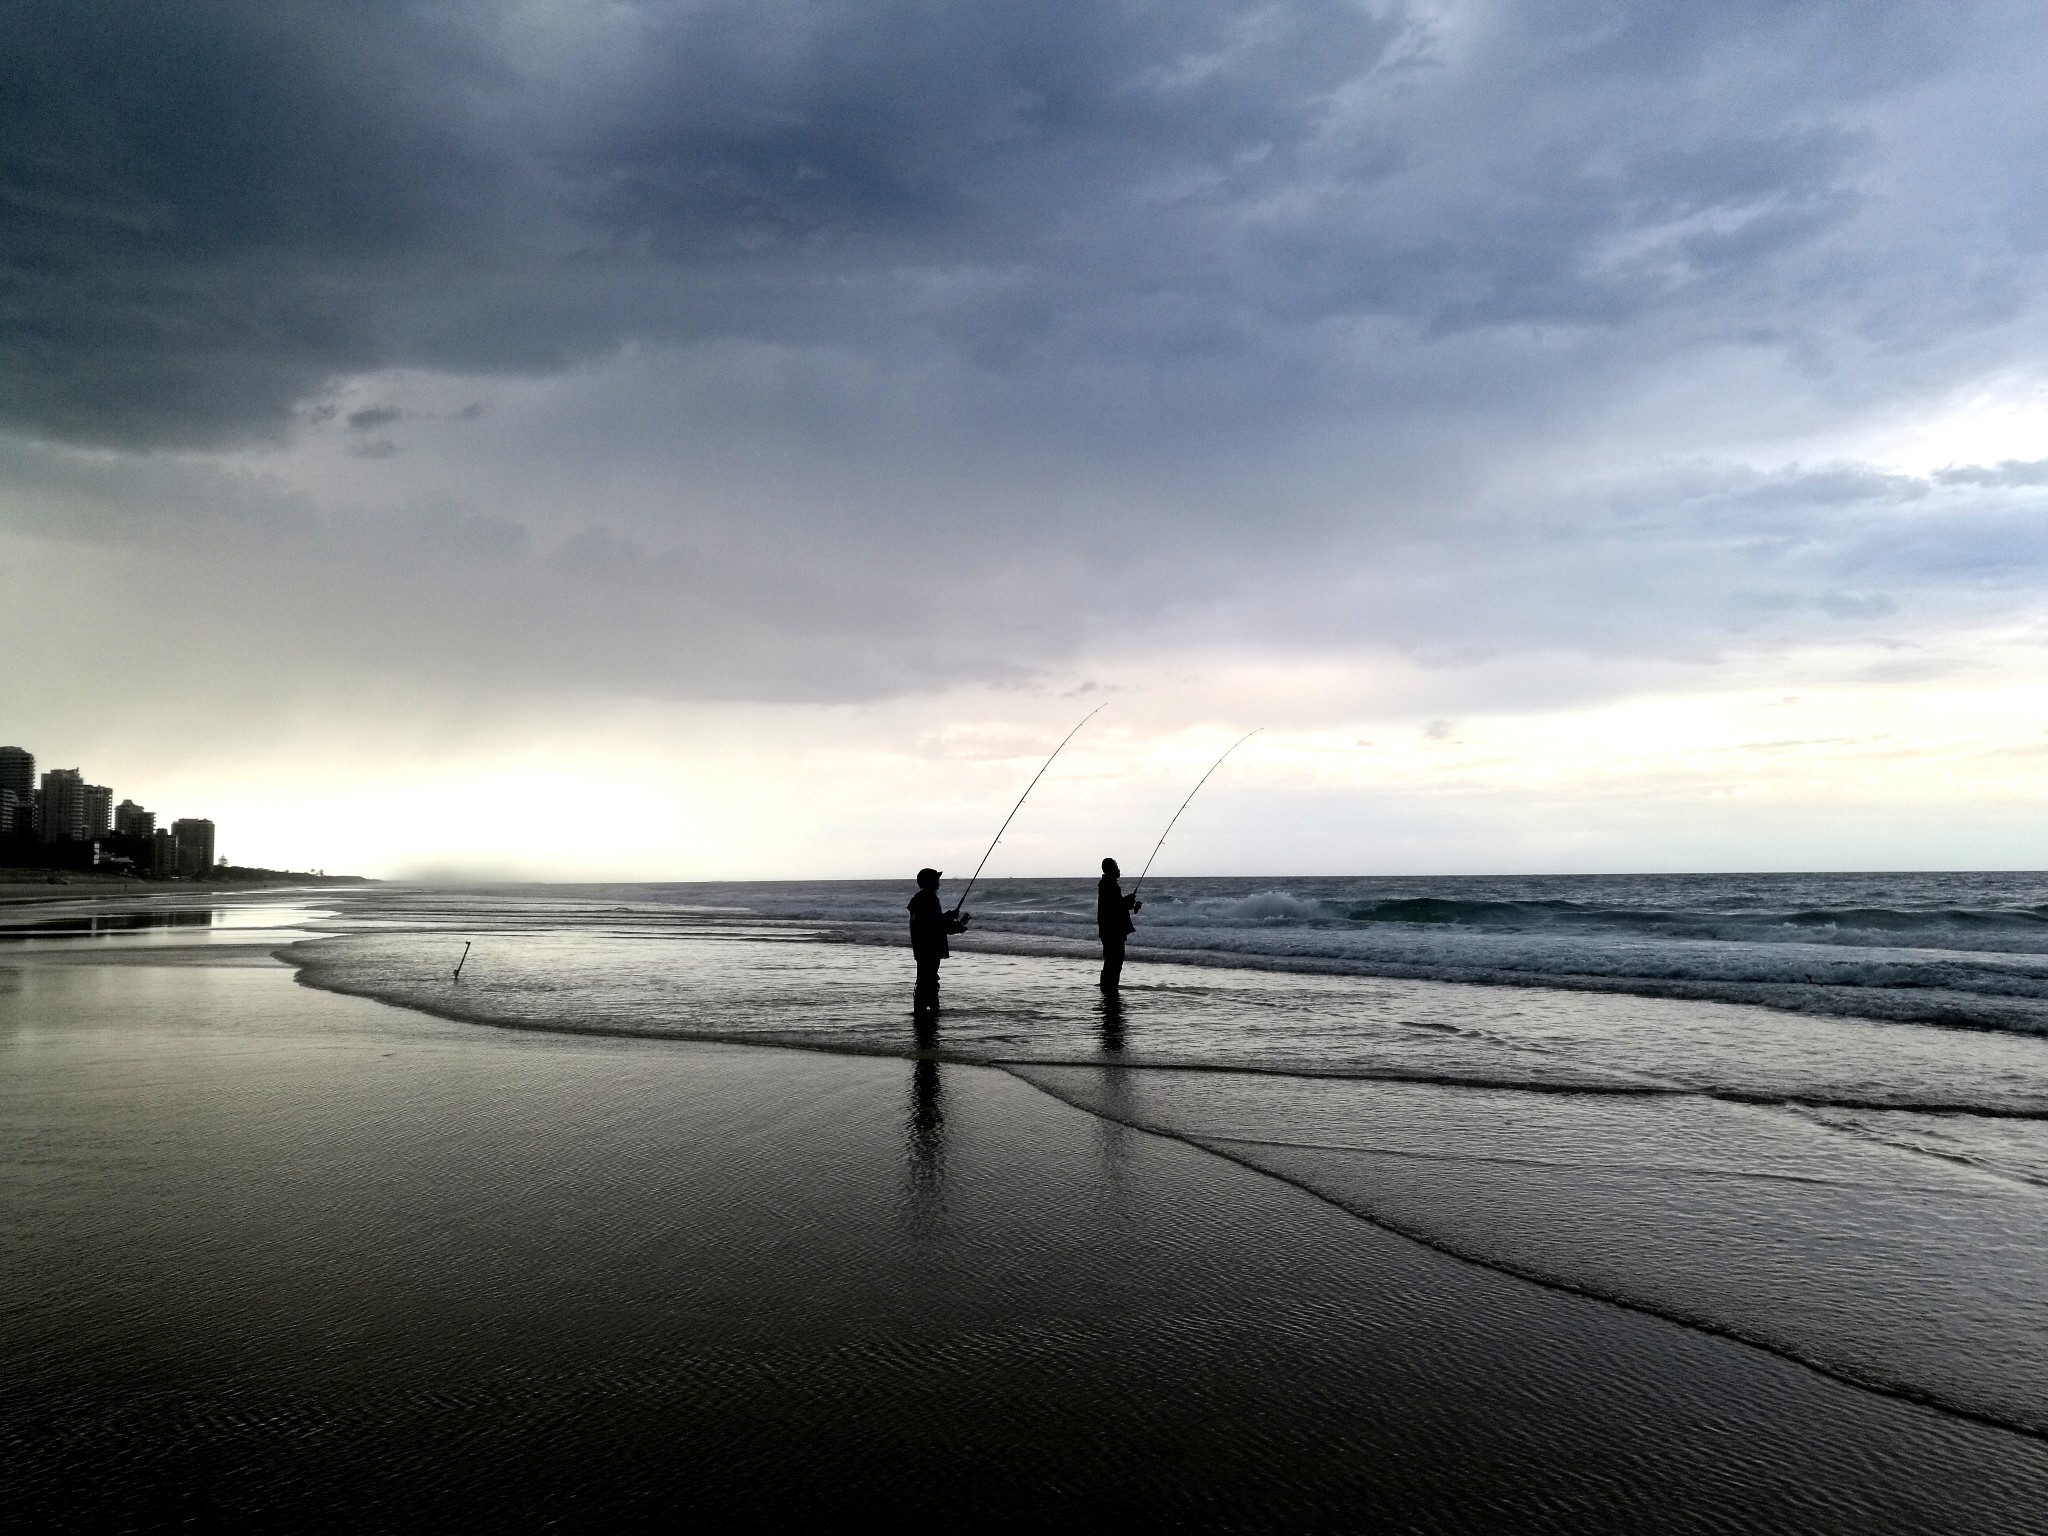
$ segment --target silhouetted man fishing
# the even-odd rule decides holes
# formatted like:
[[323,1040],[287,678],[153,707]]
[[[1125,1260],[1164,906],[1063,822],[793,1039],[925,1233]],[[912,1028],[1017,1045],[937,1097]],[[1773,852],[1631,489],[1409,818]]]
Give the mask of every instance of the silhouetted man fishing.
[[1142,902],[1135,894],[1126,898],[1121,891],[1119,866],[1113,858],[1104,858],[1101,865],[1103,874],[1098,886],[1097,913],[1098,932],[1103,948],[1103,963],[1099,986],[1107,992],[1119,989],[1127,936],[1135,930],[1130,914],[1142,908]]
[[940,963],[950,955],[949,935],[964,932],[972,915],[957,912],[949,913],[942,908],[937,893],[942,872],[926,867],[916,874],[918,889],[909,902],[911,943],[916,963],[913,1017],[928,1020],[935,1016],[938,1008]]

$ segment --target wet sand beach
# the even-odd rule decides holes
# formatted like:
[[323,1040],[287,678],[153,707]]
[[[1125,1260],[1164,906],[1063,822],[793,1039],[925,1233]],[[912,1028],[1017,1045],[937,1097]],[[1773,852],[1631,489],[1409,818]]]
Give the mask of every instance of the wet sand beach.
[[152,881],[85,871],[38,872],[0,870],[0,908],[54,903],[98,902],[118,908],[141,908],[222,900],[241,900],[253,895],[282,895],[327,889],[360,889],[369,883],[348,879],[314,879],[240,880],[220,882]]
[[1856,1388],[1745,1345],[1455,1259],[1383,1230],[1275,1177],[1064,1103],[996,1067],[741,1046],[492,1030],[304,987],[243,944],[107,948],[93,964],[51,940],[0,953],[0,1348],[0,1498],[26,1529],[530,1527],[550,1523],[1103,1523],[1249,1530],[2048,1530],[2048,1443]]

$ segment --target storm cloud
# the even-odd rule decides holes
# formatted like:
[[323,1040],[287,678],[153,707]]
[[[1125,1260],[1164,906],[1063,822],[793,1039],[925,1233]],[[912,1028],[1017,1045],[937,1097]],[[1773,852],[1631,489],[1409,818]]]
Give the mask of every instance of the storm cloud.
[[[1391,649],[1451,672],[1513,652],[1706,666],[1736,650],[1839,643],[1927,647],[1952,630],[2031,621],[2043,580],[2039,454],[1900,468],[1881,453],[1887,425],[1998,383],[2025,390],[2041,351],[2044,121],[2029,74],[2048,24],[2027,5],[1544,0],[971,4],[685,3],[121,3],[8,5],[1,81],[0,476],[25,628],[67,601],[65,551],[92,549],[92,582],[137,640],[222,671],[391,672],[672,698],[849,699],[1032,678],[1103,648],[1212,646],[1340,657]],[[193,599],[169,614],[148,595],[169,580]]]
[[287,428],[293,410],[336,379],[391,367],[542,374],[640,339],[859,349],[886,364],[929,349],[992,378],[1058,388],[1150,384],[1139,414],[1187,418],[1289,389],[1354,405],[1414,365],[1358,354],[1477,329],[1669,327],[1663,345],[1765,341],[1822,352],[1883,326],[1901,348],[2011,313],[2022,230],[1992,227],[1889,275],[1900,195],[1937,192],[1884,143],[1884,107],[1938,80],[1961,46],[1947,12],[1931,5],[1401,4],[633,5],[11,5],[0,122],[7,153],[7,419],[27,430],[112,445],[215,442]]

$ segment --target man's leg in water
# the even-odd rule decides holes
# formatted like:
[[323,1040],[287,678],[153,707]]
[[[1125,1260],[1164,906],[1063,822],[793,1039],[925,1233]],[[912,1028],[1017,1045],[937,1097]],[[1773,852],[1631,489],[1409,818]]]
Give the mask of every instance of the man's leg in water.
[[914,994],[914,1013],[928,1013],[937,1011],[939,996],[939,978],[940,956],[919,953],[916,957],[917,972]]
[[1113,936],[1104,935],[1102,939],[1103,951],[1103,963],[1099,985],[1106,990],[1116,990],[1120,985],[1120,979],[1124,958],[1126,940],[1124,936]]

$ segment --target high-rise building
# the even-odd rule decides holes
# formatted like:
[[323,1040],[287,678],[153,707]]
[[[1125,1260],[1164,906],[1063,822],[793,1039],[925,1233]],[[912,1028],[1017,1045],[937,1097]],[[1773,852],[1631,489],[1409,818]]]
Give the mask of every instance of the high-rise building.
[[0,836],[27,835],[32,829],[32,790],[27,796],[10,787],[0,787]]
[[174,834],[166,829],[158,829],[151,835],[151,848],[150,869],[153,874],[162,877],[169,877],[177,874],[177,844]]
[[195,876],[208,872],[213,867],[215,827],[209,819],[181,818],[173,823],[171,831],[175,839],[177,871],[180,875]]
[[6,746],[0,748],[0,790],[13,790],[23,803],[31,801],[35,783],[35,759],[32,753],[20,747]]
[[104,836],[111,830],[112,794],[111,787],[87,784],[83,786],[83,837],[88,839]]
[[37,813],[38,817],[37,834],[43,843],[83,840],[87,835],[87,788],[78,769],[53,769],[42,774]]
[[155,832],[155,814],[129,799],[125,799],[114,809],[113,830],[125,836],[148,838]]

